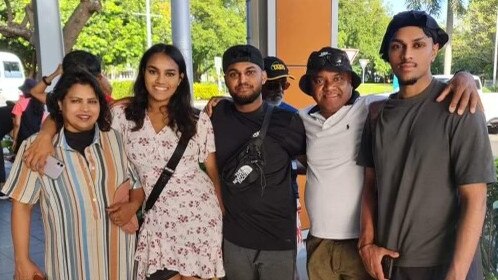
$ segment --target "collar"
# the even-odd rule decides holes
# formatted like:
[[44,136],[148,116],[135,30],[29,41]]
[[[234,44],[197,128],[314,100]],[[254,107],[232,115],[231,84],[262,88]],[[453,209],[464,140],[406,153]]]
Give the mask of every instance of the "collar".
[[[55,146],[60,148],[64,150],[72,151],[76,151],[72,148],[71,148],[67,142],[66,138],[64,134],[64,128],[62,127],[59,131],[58,135],[54,141]],[[93,140],[90,146],[95,145],[102,145],[100,140],[101,138],[101,132],[98,126],[98,124],[95,124],[95,131]]]

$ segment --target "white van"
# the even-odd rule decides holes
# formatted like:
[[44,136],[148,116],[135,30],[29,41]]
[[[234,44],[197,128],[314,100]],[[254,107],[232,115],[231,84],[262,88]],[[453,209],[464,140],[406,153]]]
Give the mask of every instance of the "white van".
[[14,101],[14,102],[18,100],[21,92],[18,88],[22,85],[25,79],[24,69],[21,60],[14,54],[6,52],[0,52],[0,104],[2,104],[6,101]]

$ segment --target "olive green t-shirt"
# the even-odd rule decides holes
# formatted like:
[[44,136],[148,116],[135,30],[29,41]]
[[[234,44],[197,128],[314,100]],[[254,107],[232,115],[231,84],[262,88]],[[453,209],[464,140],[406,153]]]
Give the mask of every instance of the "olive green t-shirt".
[[376,231],[376,241],[379,245],[400,252],[400,257],[396,261],[396,266],[413,267],[427,267],[448,263],[451,259],[455,242],[459,211],[458,190],[459,186],[472,183],[490,183],[496,180],[494,164],[483,112],[473,114],[467,113],[461,116],[448,113],[449,100],[438,104],[435,100],[446,84],[434,80],[420,95],[406,99],[399,99],[396,93],[388,99],[379,114],[372,133],[369,119],[366,123],[358,163],[364,166],[375,167],[377,177],[378,203]]

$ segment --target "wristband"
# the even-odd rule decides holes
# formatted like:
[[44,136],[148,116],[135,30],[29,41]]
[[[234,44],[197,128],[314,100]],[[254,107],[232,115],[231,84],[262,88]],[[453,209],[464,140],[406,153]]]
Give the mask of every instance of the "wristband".
[[42,79],[43,83],[47,86],[50,86],[51,84],[52,83],[47,81],[47,76],[43,76]]

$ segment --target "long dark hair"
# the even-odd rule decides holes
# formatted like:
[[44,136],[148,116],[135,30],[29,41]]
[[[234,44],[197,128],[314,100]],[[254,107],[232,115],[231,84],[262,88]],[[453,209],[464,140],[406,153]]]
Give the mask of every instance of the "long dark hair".
[[146,110],[148,106],[148,94],[145,84],[145,73],[147,64],[151,57],[157,53],[161,53],[171,58],[178,66],[180,75],[183,75],[179,85],[167,104],[167,110],[168,114],[167,125],[176,132],[180,132],[189,136],[193,136],[196,132],[196,125],[194,111],[191,105],[191,98],[189,82],[186,71],[186,63],[179,49],[172,45],[168,45],[160,43],[152,46],[144,54],[141,59],[139,67],[139,72],[133,87],[134,94],[129,105],[125,109],[125,113],[126,119],[134,122],[135,126],[131,131],[137,131],[143,127]]
[[94,91],[99,102],[100,110],[99,116],[97,120],[97,123],[101,131],[109,131],[111,127],[111,113],[107,102],[105,99],[105,95],[101,89],[97,80],[91,73],[82,68],[78,68],[68,71],[64,71],[64,72],[55,86],[53,92],[47,96],[47,107],[59,130],[62,127],[64,122],[61,110],[59,106],[58,102],[63,100],[72,86],[76,84],[90,85]]

